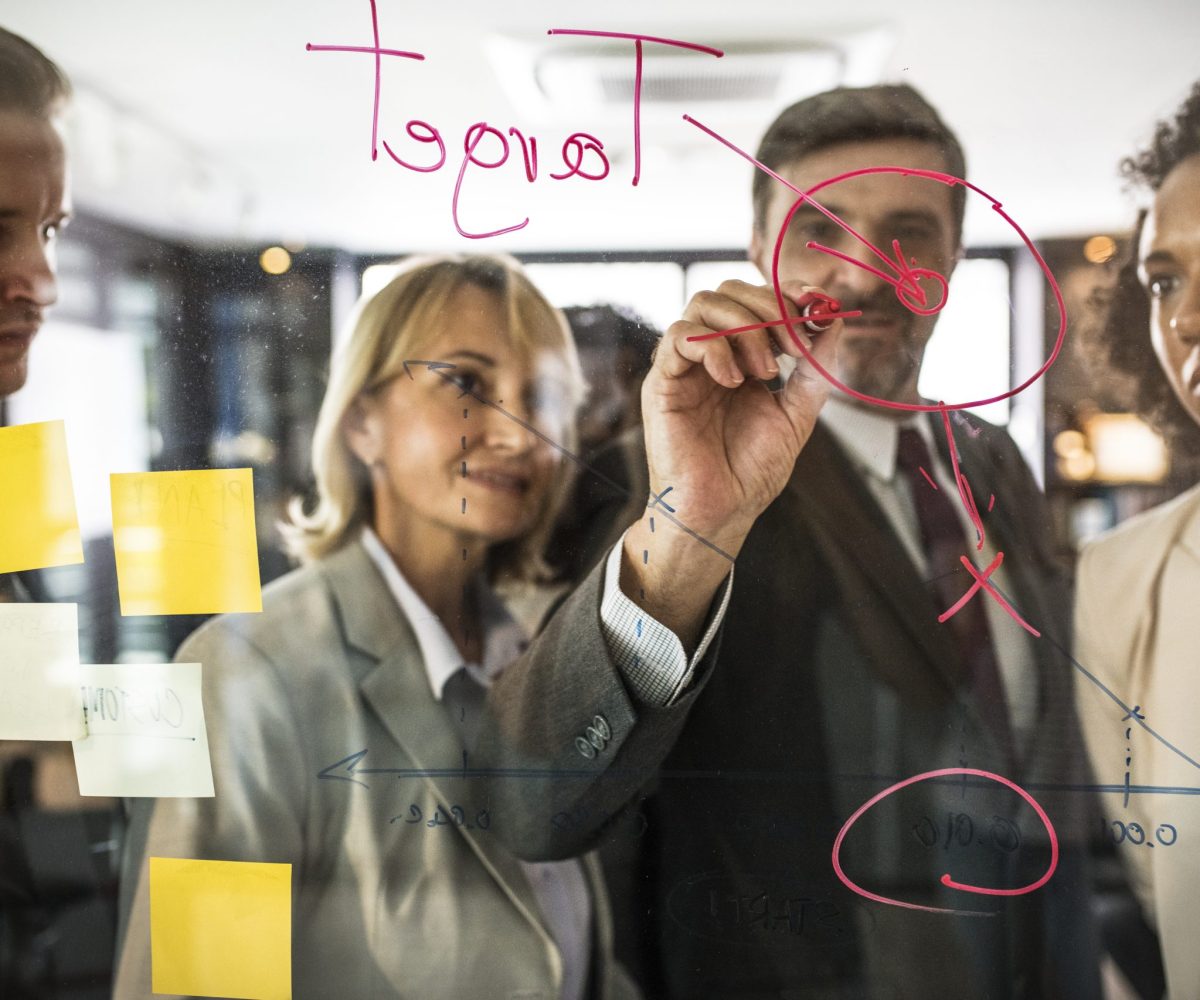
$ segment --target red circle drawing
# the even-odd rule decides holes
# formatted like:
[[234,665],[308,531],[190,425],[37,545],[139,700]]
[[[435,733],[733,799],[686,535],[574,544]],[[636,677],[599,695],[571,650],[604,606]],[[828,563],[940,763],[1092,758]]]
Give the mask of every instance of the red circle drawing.
[[832,864],[837,878],[849,889],[859,895],[877,902],[925,912],[956,914],[962,916],[993,916],[994,913],[927,906],[903,901],[873,893],[857,885],[845,874],[840,861],[840,853],[843,841],[854,823],[873,806],[891,794],[916,783],[940,777],[967,775],[995,781],[1014,791],[1030,804],[1047,830],[1051,849],[1051,857],[1047,870],[1038,880],[1023,887],[1007,889],[974,886],[955,881],[950,874],[944,874],[939,881],[947,887],[971,893],[995,896],[1019,896],[1035,891],[1047,883],[1056,869],[1059,858],[1059,846],[1056,832],[1047,814],[1031,795],[1011,780],[993,772],[970,768],[943,768],[919,774],[891,785],[875,795],[861,806],[846,820],[835,839],[832,851]]
[[[1019,224],[1004,211],[1000,202],[972,183],[945,173],[917,168],[878,166],[848,171],[822,181],[799,196],[785,218],[775,242],[772,263],[772,281],[781,316],[793,341],[811,365],[835,388],[866,403],[903,411],[930,412],[968,409],[1012,398],[1041,378],[1056,360],[1064,343],[1067,322],[1064,300],[1058,284],[1043,258]],[[795,212],[816,193],[830,186],[855,177],[880,173],[891,173],[930,179],[950,186],[959,185],[987,199],[996,213],[1013,229],[1040,267],[1053,293],[1059,313],[1059,328],[1052,351],[1043,365],[1020,385],[995,396],[959,403],[902,403],[858,392],[843,383],[816,360],[796,332],[797,317],[789,316],[788,303],[780,288],[779,262],[783,241]],[[943,275],[926,268],[907,268],[905,276],[908,280],[896,282],[897,296],[909,310],[920,315],[930,315],[940,310],[946,302],[947,282]],[[915,284],[916,277],[934,279],[941,284],[942,295],[935,305],[929,307]]]

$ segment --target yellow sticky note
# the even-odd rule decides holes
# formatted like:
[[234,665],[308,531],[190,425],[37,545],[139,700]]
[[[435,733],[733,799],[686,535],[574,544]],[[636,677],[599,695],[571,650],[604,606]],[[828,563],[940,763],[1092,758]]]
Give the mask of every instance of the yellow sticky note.
[[252,474],[250,469],[209,470],[114,474],[110,477],[117,576],[122,615],[195,614],[262,611],[254,515]]
[[79,563],[84,561],[67,451],[64,424],[61,420],[0,428],[0,573]]
[[262,1000],[286,1000],[291,997],[291,864],[215,861],[150,857],[149,861],[152,977],[152,988],[155,993]]

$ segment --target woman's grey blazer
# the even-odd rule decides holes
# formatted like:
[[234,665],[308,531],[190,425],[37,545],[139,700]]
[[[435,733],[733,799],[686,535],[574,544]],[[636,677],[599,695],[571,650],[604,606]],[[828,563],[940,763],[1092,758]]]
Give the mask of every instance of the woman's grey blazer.
[[[547,999],[558,997],[562,963],[518,861],[499,834],[550,820],[507,816],[526,795],[496,795],[494,780],[472,777],[454,724],[432,694],[415,637],[369,556],[356,542],[266,588],[262,614],[219,617],[196,632],[181,649],[177,659],[203,664],[204,701],[216,797],[134,800],[122,903],[121,947],[115,993],[118,998],[151,997],[147,856],[286,862],[293,864],[293,995],[298,998]],[[627,1000],[638,993],[613,960],[608,906],[595,860],[584,858],[593,897],[593,995],[601,1000]],[[614,750],[634,721],[628,701],[609,705]],[[597,581],[591,580],[576,605],[598,604]],[[580,625],[597,642],[594,610]]]

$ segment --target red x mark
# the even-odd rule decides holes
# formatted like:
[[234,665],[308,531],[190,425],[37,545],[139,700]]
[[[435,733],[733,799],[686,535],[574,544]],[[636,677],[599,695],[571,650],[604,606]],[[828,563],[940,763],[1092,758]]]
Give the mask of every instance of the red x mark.
[[988,577],[1003,563],[1003,552],[999,552],[989,566],[981,574],[966,556],[960,556],[960,561],[964,565],[975,581],[956,603],[938,617],[939,623],[943,623],[957,613],[981,588],[991,595],[1015,621],[1035,637],[1040,637],[1041,633],[1022,619],[1019,615],[994,587],[988,581]]

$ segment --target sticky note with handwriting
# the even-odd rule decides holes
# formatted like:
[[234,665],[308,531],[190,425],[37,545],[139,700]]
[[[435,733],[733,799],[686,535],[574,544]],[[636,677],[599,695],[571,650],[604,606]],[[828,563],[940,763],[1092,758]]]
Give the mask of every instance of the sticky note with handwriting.
[[199,996],[283,1000],[291,996],[291,865],[151,857],[149,861],[152,983],[153,992]]
[[183,614],[206,614],[262,611],[254,516],[252,474],[250,469],[206,470],[115,474],[110,477],[116,562],[122,615]]
[[77,604],[0,603],[0,718],[0,740],[72,740],[85,735],[84,718],[79,699],[80,675]]
[[84,562],[67,450],[64,423],[60,420],[0,428],[0,542],[0,572],[4,573]]
[[87,721],[87,736],[72,743],[80,792],[84,796],[165,797],[212,797],[214,790],[201,696],[201,665],[196,663],[82,665],[78,697],[81,693]]

